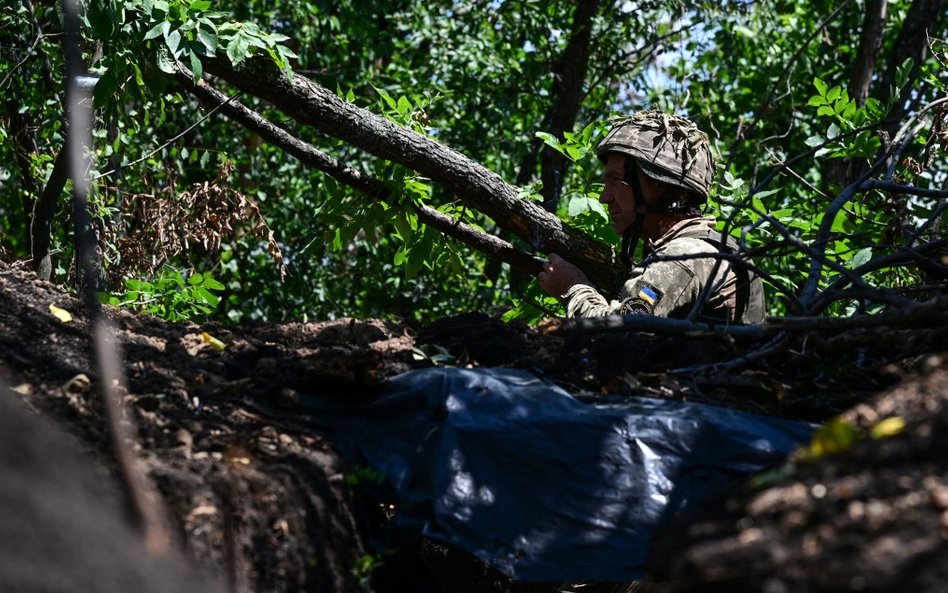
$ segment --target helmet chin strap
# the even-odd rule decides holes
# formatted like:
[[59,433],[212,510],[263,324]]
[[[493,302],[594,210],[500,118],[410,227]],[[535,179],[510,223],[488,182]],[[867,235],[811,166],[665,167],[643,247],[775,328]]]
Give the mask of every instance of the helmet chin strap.
[[638,167],[634,158],[626,156],[624,160],[624,171],[623,182],[631,188],[633,196],[633,207],[636,215],[632,224],[624,230],[621,246],[620,256],[624,264],[628,267],[632,267],[632,258],[639,240],[646,213],[654,211],[645,204],[638,173]]
[[624,162],[624,171],[623,182],[631,188],[633,195],[633,207],[636,215],[634,221],[623,233],[620,256],[624,264],[628,267],[632,267],[632,258],[636,249],[646,215],[653,213],[667,213],[677,211],[683,204],[687,204],[687,198],[683,196],[671,202],[667,202],[657,205],[650,205],[645,202],[638,173],[640,168],[637,164],[635,158],[626,155]]

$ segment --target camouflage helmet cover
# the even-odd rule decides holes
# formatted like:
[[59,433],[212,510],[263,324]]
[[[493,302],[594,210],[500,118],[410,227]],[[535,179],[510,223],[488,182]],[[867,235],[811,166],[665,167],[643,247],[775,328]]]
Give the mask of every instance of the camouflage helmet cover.
[[690,120],[658,111],[648,110],[617,120],[607,135],[597,146],[597,153],[601,161],[607,162],[609,152],[618,152],[634,157],[645,174],[654,179],[691,191],[703,202],[707,199],[714,172],[714,164],[707,135]]

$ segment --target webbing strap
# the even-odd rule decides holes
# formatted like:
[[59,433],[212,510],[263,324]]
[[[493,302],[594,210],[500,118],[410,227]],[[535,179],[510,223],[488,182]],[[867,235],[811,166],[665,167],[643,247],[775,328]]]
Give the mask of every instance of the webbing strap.
[[[729,235],[724,234],[709,228],[705,227],[697,229],[687,229],[676,236],[680,237],[700,239],[712,245],[718,250],[722,250],[721,240],[722,236],[726,239],[722,248],[731,254],[739,254],[740,249],[735,239]],[[750,271],[742,259],[731,266],[738,278],[737,289],[736,313],[734,321],[741,322],[750,302],[750,288],[751,282]]]
[[[640,235],[645,216],[648,211],[644,201],[635,158],[624,156],[624,172],[623,181],[631,188],[633,195],[633,207],[635,211],[635,220],[623,233],[620,255],[624,264],[631,268],[632,260]],[[645,208],[644,212],[639,212],[639,206]]]

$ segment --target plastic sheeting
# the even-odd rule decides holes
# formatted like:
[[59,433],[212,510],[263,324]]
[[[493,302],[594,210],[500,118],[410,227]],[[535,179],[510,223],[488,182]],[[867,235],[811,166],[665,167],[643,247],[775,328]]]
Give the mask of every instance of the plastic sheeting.
[[488,369],[471,370],[434,368],[406,373],[391,380],[382,396],[366,406],[328,409],[325,400],[310,399],[311,409],[335,427],[333,437],[338,445],[383,472],[397,496],[400,527],[465,550],[514,579],[546,581],[625,581],[640,578],[654,531],[669,514],[700,504],[755,472],[782,461],[794,447],[810,438],[812,427],[804,423],[748,414],[713,406],[636,397],[581,401],[554,385],[523,371]]

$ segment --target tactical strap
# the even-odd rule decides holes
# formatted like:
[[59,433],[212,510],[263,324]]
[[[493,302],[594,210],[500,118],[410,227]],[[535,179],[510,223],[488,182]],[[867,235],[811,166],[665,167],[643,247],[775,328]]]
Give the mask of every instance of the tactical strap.
[[635,220],[623,233],[620,255],[624,264],[632,268],[632,260],[640,235],[647,209],[643,212],[639,212],[639,206],[645,207],[641,186],[638,174],[638,168],[635,159],[627,155],[624,158],[624,173],[623,180],[633,191],[633,207],[635,211]]
[[[687,229],[676,236],[678,237],[693,238],[702,240],[712,245],[719,251],[723,250],[731,254],[740,254],[739,246],[734,238],[710,228],[705,227],[696,229]],[[742,258],[740,262],[734,262],[733,269],[738,278],[736,312],[734,321],[741,323],[749,305],[751,282],[750,271]],[[725,245],[721,245],[722,235],[725,239]]]

